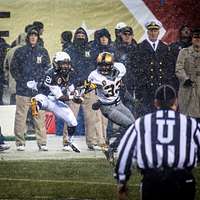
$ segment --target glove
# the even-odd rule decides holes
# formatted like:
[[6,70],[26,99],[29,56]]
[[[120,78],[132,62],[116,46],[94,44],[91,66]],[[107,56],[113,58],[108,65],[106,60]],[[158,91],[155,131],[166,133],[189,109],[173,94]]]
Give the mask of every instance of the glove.
[[84,101],[83,97],[79,96],[73,96],[75,97],[71,100],[75,103],[80,104],[84,102]]
[[99,101],[96,102],[92,104],[92,109],[94,110],[98,110],[99,109],[101,104],[100,103]]
[[60,87],[58,86],[49,86],[49,88],[51,92],[56,98],[57,99],[59,99],[62,95],[63,97],[63,94]]
[[117,189],[118,192],[117,195],[118,193],[117,198],[119,200],[126,200],[128,197],[128,187],[125,185],[118,184]]
[[188,79],[184,82],[183,86],[186,87],[192,87],[192,86],[194,82],[189,79]]
[[78,104],[79,104],[83,103],[84,99],[80,94],[78,91],[79,90],[74,90],[73,95],[73,100],[72,98],[73,102],[74,102]]
[[30,89],[38,91],[37,86],[38,83],[34,80],[32,81],[28,81],[27,83],[27,87]]

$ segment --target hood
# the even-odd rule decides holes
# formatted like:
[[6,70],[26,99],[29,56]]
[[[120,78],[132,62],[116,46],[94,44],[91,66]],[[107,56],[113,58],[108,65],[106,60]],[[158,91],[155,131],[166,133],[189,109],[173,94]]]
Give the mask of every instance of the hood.
[[76,36],[78,33],[82,33],[85,34],[86,37],[85,42],[88,42],[88,37],[87,33],[84,28],[80,27],[75,31],[73,42],[76,42]]
[[95,32],[95,40],[99,46],[100,44],[100,38],[104,36],[108,38],[109,41],[108,44],[112,43],[111,42],[111,36],[109,32],[106,28],[102,28],[104,29],[101,29]]

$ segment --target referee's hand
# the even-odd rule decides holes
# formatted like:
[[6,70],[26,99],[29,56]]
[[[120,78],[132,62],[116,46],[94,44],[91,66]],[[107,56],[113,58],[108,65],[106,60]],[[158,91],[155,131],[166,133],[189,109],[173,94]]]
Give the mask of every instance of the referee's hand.
[[117,200],[127,200],[128,198],[128,189],[126,185],[124,185],[118,184],[117,189],[118,190],[117,193]]

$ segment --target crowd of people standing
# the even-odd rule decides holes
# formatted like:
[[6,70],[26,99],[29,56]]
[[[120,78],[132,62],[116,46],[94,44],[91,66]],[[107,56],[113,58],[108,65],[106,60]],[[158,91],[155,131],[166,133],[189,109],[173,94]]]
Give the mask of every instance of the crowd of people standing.
[[[95,31],[93,40],[89,42],[87,32],[81,27],[77,28],[74,34],[70,31],[65,31],[61,33],[61,50],[69,54],[75,73],[73,73],[72,78],[75,85],[88,78],[89,73],[97,68],[96,60],[99,54],[103,52],[110,52],[114,57],[114,61],[123,63],[126,69],[126,73],[122,80],[120,91],[120,97],[125,106],[131,111],[135,118],[140,117],[150,112],[156,111],[153,105],[155,91],[160,86],[164,84],[168,84],[174,87],[178,93],[180,84],[180,92],[186,92],[188,98],[193,99],[196,93],[185,91],[188,88],[194,88],[195,81],[198,77],[198,72],[194,72],[195,77],[190,77],[190,72],[184,71],[184,67],[181,64],[188,53],[195,57],[195,62],[198,66],[198,59],[199,53],[197,47],[194,51],[188,50],[183,54],[181,49],[196,46],[198,35],[200,31],[196,28],[193,33],[190,27],[185,25],[180,28],[179,39],[175,42],[168,45],[159,40],[159,32],[162,25],[158,20],[150,20],[145,25],[147,34],[147,38],[139,44],[134,38],[134,31],[132,27],[122,22],[118,23],[115,28],[115,41],[112,40],[111,35],[108,29],[104,28]],[[1,84],[0,101],[3,105],[3,95],[10,98],[7,102],[11,104],[16,104],[15,131],[17,150],[25,150],[25,142],[24,135],[26,132],[26,120],[29,108],[28,102],[35,95],[35,91],[28,89],[25,83],[32,80],[39,82],[44,79],[45,73],[50,66],[50,60],[47,49],[45,49],[42,34],[44,30],[44,23],[36,21],[31,24],[26,26],[24,33],[20,34],[12,44],[8,45],[2,37],[1,42]],[[97,98],[94,91],[86,95],[84,103],[80,105],[73,102],[69,102],[70,107],[77,117],[81,105],[84,114],[86,141],[89,150],[94,150],[100,148],[107,143],[107,133],[115,131],[115,125],[104,117],[99,110],[93,111],[92,104],[96,102]],[[41,118],[33,119],[37,141],[39,149],[47,150],[46,143],[46,130],[44,130],[44,112],[40,111]],[[180,111],[189,114],[193,117],[200,118],[198,113],[193,114],[191,106],[187,103],[189,100],[180,97]],[[67,128],[65,127],[63,133],[63,144],[65,144],[67,136]],[[186,86],[182,82],[182,75],[186,76],[183,80],[187,79]],[[196,98],[196,106],[198,103],[198,98]],[[176,66],[177,56],[178,61]],[[191,70],[195,69],[192,66]]]

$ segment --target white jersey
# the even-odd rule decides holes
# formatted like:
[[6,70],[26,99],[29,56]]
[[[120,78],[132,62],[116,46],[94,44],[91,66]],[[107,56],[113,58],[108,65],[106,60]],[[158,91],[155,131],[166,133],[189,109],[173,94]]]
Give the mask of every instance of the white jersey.
[[109,103],[113,102],[119,97],[119,93],[121,82],[122,77],[125,75],[126,71],[124,64],[116,62],[114,64],[114,68],[115,72],[113,76],[107,76],[100,74],[97,70],[97,69],[91,72],[88,78],[88,81],[97,85],[97,89],[96,90],[98,98],[102,103]]

